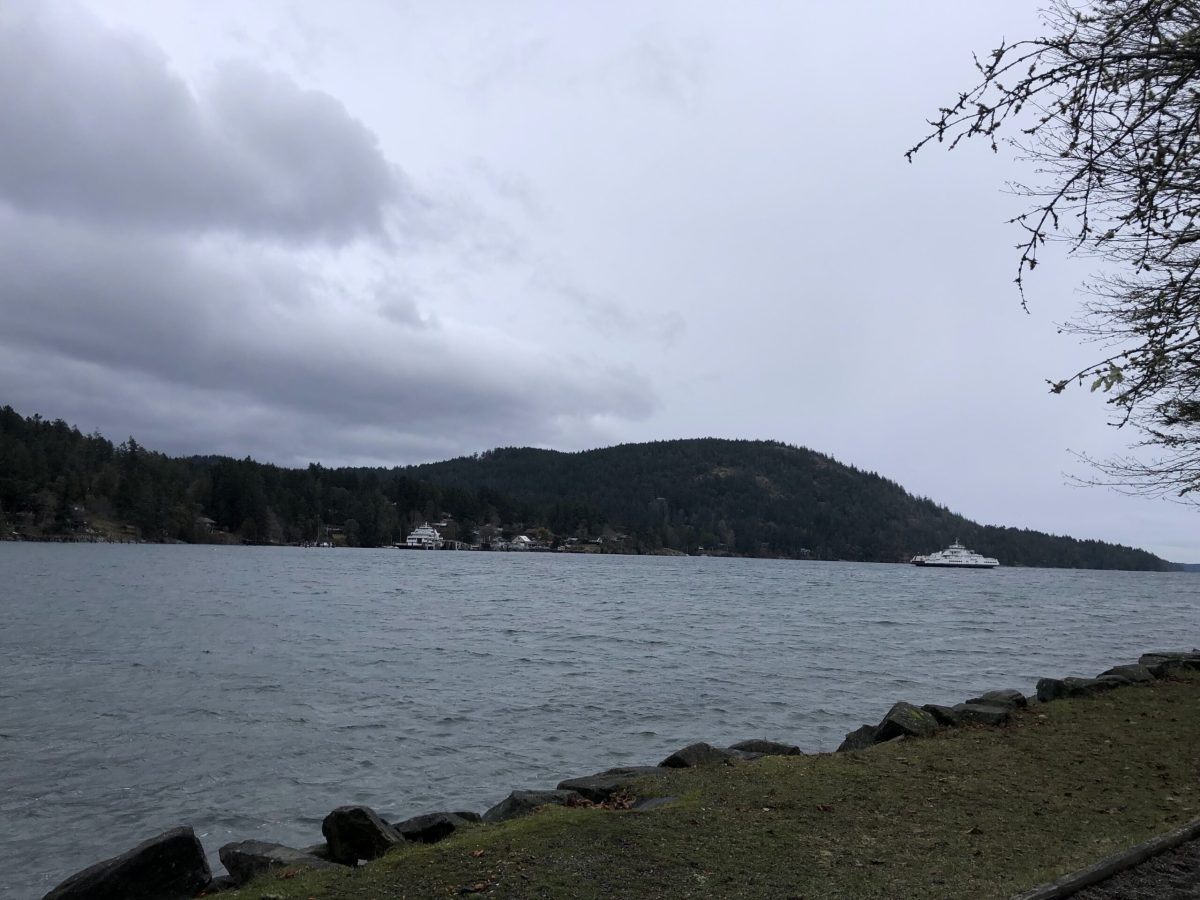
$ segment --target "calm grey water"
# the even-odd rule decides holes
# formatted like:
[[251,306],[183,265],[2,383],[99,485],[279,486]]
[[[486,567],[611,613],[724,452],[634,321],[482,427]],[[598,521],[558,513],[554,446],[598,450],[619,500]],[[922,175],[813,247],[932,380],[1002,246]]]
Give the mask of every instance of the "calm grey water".
[[393,819],[442,808],[484,809],[514,788],[552,786],[562,778],[620,764],[651,764],[694,739],[725,743],[756,736],[790,740],[811,751],[833,749],[847,730],[877,719],[896,699],[949,703],[992,687],[1031,688],[1040,675],[1091,674],[1154,648],[1200,645],[1200,576],[1043,570],[931,571],[907,566],[719,559],[148,546],[0,544],[0,895],[35,898],[72,872],[176,824],[192,824],[211,854],[228,841],[255,838],[302,845],[318,841],[323,814],[341,803],[367,803]]

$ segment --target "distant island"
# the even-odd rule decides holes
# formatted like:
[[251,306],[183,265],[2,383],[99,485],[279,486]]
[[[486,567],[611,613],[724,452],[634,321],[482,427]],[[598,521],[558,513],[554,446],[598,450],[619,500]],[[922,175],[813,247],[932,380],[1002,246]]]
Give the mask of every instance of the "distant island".
[[218,456],[169,457],[142,447],[132,438],[118,445],[98,434],[86,435],[63,421],[25,415],[0,406],[0,537],[11,540],[122,541],[371,547],[403,546],[426,525],[446,547],[605,553],[710,555],[899,563],[957,540],[1010,566],[1145,570],[1183,569],[1146,551],[1108,543],[975,523],[874,473],[862,471],[815,451],[772,441],[696,439],[630,444],[573,453],[510,447],[427,465],[387,468],[309,466],[300,470]]

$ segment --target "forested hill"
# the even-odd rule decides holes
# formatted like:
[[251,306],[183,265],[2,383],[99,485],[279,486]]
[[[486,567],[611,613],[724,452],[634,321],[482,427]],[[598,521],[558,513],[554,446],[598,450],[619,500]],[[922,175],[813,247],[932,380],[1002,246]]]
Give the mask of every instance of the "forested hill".
[[86,435],[64,422],[25,416],[0,406],[0,538],[72,540],[102,539],[273,544],[327,541],[346,546],[386,546],[400,542],[423,521],[438,522],[443,538],[489,547],[526,533],[540,546],[594,552],[677,552],[875,561],[905,561],[916,553],[940,549],[956,538],[1007,565],[1139,569],[1171,567],[1145,551],[1021,530],[979,526],[927,500],[914,498],[892,481],[841,464],[822,454],[777,443],[704,439],[628,445],[571,454],[529,449],[504,449],[436,464],[404,468],[327,468],[314,463],[300,470],[222,457],[167,457],[129,439],[117,446],[99,434]]
[[1149,552],[1102,542],[1054,536],[1029,530],[978,525],[929,500],[914,497],[893,481],[842,464],[824,454],[775,442],[696,439],[625,445],[575,453],[530,449],[499,449],[476,456],[407,468],[413,478],[466,490],[486,489],[509,497],[557,533],[583,536],[599,526],[635,535],[645,546],[805,558],[900,562],[946,546],[955,539],[1008,565],[1091,568],[1162,569],[1169,565]]

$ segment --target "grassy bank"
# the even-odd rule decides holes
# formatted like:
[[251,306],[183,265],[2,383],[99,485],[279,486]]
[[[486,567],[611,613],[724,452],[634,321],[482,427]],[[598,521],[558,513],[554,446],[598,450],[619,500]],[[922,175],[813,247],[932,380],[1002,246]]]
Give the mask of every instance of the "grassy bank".
[[1200,675],[1193,673],[1168,680],[1030,708],[1008,727],[949,730],[927,739],[898,741],[858,753],[766,758],[755,762],[684,771],[650,783],[648,793],[678,796],[677,802],[647,812],[554,808],[499,826],[474,826],[435,846],[410,845],[356,871],[272,874],[223,897],[291,900],[469,896],[520,897],[1003,898],[1200,816]]

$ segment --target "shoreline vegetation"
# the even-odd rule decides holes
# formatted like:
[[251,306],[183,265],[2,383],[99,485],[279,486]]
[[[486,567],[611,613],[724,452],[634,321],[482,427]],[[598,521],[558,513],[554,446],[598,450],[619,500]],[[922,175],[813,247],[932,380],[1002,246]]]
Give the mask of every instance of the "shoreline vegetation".
[[850,733],[838,752],[807,755],[785,744],[747,741],[730,748],[691,744],[656,765],[565,780],[554,791],[516,791],[481,817],[469,812],[428,813],[393,824],[366,807],[340,807],[323,822],[324,843],[300,850],[251,840],[225,845],[219,855],[233,877],[211,880],[202,849],[190,828],[179,828],[73,876],[46,895],[46,900],[127,896],[190,897],[218,891],[222,897],[279,900],[357,900],[410,897],[794,897],[798,898],[1009,897],[1200,818],[1200,651],[1145,653],[1136,664],[1116,666],[1095,678],[1044,678],[1034,698],[1000,689],[949,708],[896,703],[879,722]]
[[85,435],[61,420],[49,421],[2,406],[0,410],[0,539],[75,542],[240,544],[264,546],[400,547],[429,524],[448,548],[550,550],[569,552],[653,555],[697,555],[863,562],[902,562],[959,541],[1007,566],[1165,571],[1189,568],[1135,548],[1011,527],[980,525],[873,472],[862,471],[816,451],[772,441],[697,439],[628,444],[574,453],[507,447],[439,463],[405,467],[290,468],[218,456],[171,457],[145,448],[131,437],[117,446],[99,434]]

